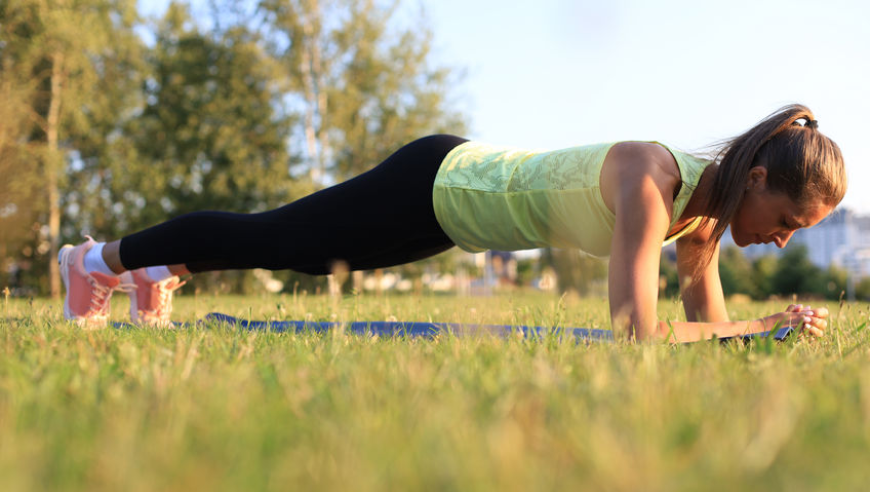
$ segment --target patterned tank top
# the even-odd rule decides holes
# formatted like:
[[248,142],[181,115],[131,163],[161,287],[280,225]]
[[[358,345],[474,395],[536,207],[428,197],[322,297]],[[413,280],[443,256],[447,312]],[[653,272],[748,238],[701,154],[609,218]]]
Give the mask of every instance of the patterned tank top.
[[[481,252],[489,249],[510,251],[543,247],[578,248],[592,255],[602,257],[609,256],[615,216],[604,203],[599,186],[599,176],[605,157],[614,143],[583,146],[553,151],[532,151],[489,145],[471,141],[456,147],[444,159],[435,178],[433,200],[436,218],[447,235],[461,248],[470,252]],[[679,168],[683,185],[674,203],[671,227],[681,216],[709,161],[661,145],[674,156]],[[696,229],[700,222],[700,218],[666,240],[665,245]]]

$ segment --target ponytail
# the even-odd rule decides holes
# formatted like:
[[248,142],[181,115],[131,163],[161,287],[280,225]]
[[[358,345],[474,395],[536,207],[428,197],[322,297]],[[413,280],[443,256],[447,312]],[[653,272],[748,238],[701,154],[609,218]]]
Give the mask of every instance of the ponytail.
[[767,117],[745,133],[724,142],[715,154],[716,170],[706,203],[704,223],[715,220],[710,240],[704,246],[695,276],[697,278],[711,259],[716,247],[740,206],[745,192],[750,169],[756,166],[763,166],[768,170],[767,181],[770,190],[784,193],[800,205],[819,200],[833,208],[843,199],[847,184],[843,160],[839,147],[830,139],[818,131],[818,122],[810,109],[803,105],[793,104],[782,108]]

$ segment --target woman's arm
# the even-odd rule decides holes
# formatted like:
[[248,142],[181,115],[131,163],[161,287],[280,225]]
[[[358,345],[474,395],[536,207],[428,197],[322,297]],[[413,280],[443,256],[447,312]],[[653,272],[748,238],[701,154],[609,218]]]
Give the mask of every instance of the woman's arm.
[[[775,323],[765,323],[763,319],[747,321],[694,322],[666,321],[659,322],[656,338],[665,340],[671,343],[678,343],[691,342],[710,339],[714,337],[721,338],[739,336],[754,333],[764,332],[774,328]],[[791,326],[783,323],[780,327]]]
[[709,231],[712,227],[712,224],[677,240],[677,270],[679,278],[681,296],[685,311],[687,320],[691,322],[720,322],[729,321],[719,274],[719,245],[717,244],[710,260],[699,277],[695,278],[696,267],[701,259],[704,244],[709,238]]
[[819,337],[824,336],[824,331],[827,327],[828,310],[824,308],[814,309],[800,305],[790,305],[784,312],[778,313],[758,319],[745,321],[695,322],[674,322],[664,321],[660,322],[655,337],[673,343],[691,342],[710,339],[714,336],[720,338],[738,336],[755,333],[759,333],[786,327],[801,327],[811,335]]
[[[602,194],[606,205],[613,210],[616,218],[612,240],[608,287],[612,326],[615,331],[637,340],[657,339],[682,342],[768,331],[778,326],[796,326],[805,321],[813,335],[821,335],[826,325],[827,312],[820,310],[783,311],[754,321],[728,322],[718,275],[718,253],[712,260],[698,285],[688,288],[690,298],[688,312],[698,313],[688,318],[712,321],[660,322],[657,318],[658,284],[662,241],[669,230],[673,205],[673,193],[680,178],[675,162],[668,151],[656,144],[627,143],[614,146],[605,160],[600,179]],[[683,264],[684,273],[689,264]]]
[[783,312],[755,320],[730,322],[727,312],[719,274],[719,256],[720,248],[718,243],[710,261],[705,267],[699,278],[695,279],[694,274],[698,263],[701,259],[701,251],[705,242],[709,239],[712,226],[707,226],[677,240],[677,267],[680,283],[682,300],[688,322],[662,322],[659,326],[659,336],[673,342],[688,342],[716,337],[737,336],[746,334],[763,332],[786,326],[796,327],[802,325],[813,336],[823,336],[826,328],[828,312],[826,308],[814,309],[800,305],[791,305]]
[[698,280],[692,280],[695,267],[700,258],[700,249],[707,238],[707,231],[701,230],[677,241],[677,265],[687,322],[659,322],[657,337],[672,342],[688,342],[709,339],[715,336],[721,338],[764,332],[788,326],[793,327],[803,326],[813,336],[823,336],[826,328],[828,312],[826,308],[812,309],[808,306],[798,305],[791,305],[784,311],[760,319],[729,322],[718,272],[719,247],[718,244],[711,259]]
[[659,336],[659,325],[657,319],[658,283],[662,241],[668,232],[673,205],[673,192],[680,179],[676,164],[669,152],[656,144],[625,143],[615,145],[606,156],[600,179],[602,194],[605,204],[615,213],[615,220],[608,274],[608,286],[612,325],[616,333],[626,333],[628,337],[642,340]]

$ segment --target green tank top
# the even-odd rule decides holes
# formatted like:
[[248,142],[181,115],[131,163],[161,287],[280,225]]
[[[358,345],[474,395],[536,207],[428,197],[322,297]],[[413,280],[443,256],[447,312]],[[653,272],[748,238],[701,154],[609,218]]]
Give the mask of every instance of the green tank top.
[[[609,256],[615,216],[604,203],[599,186],[599,176],[605,157],[614,143],[583,146],[553,151],[530,151],[471,142],[466,142],[452,150],[444,159],[435,178],[433,200],[435,215],[444,232],[462,249],[471,252],[481,252],[489,249],[510,251],[543,247],[578,248],[592,255],[602,257]],[[671,226],[679,219],[700,179],[703,170],[711,162],[661,145],[673,154],[678,165],[683,183],[674,204]],[[678,233],[666,239],[665,244],[693,231],[701,221],[699,217]]]

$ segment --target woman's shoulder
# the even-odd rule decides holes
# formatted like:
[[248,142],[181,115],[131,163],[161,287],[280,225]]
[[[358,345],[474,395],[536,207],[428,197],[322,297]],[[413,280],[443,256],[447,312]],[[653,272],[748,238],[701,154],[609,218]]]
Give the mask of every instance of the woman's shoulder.
[[607,207],[612,211],[617,211],[617,201],[634,206],[644,206],[639,201],[653,199],[645,190],[649,190],[650,185],[656,188],[666,201],[673,201],[675,192],[681,182],[681,175],[674,156],[665,148],[655,143],[627,141],[614,144],[604,161],[599,179],[602,197]]
[[660,174],[679,181],[681,176],[680,169],[676,157],[669,148],[657,142],[631,141],[616,142],[611,148],[608,157],[608,165],[615,165],[624,177],[648,174]]

